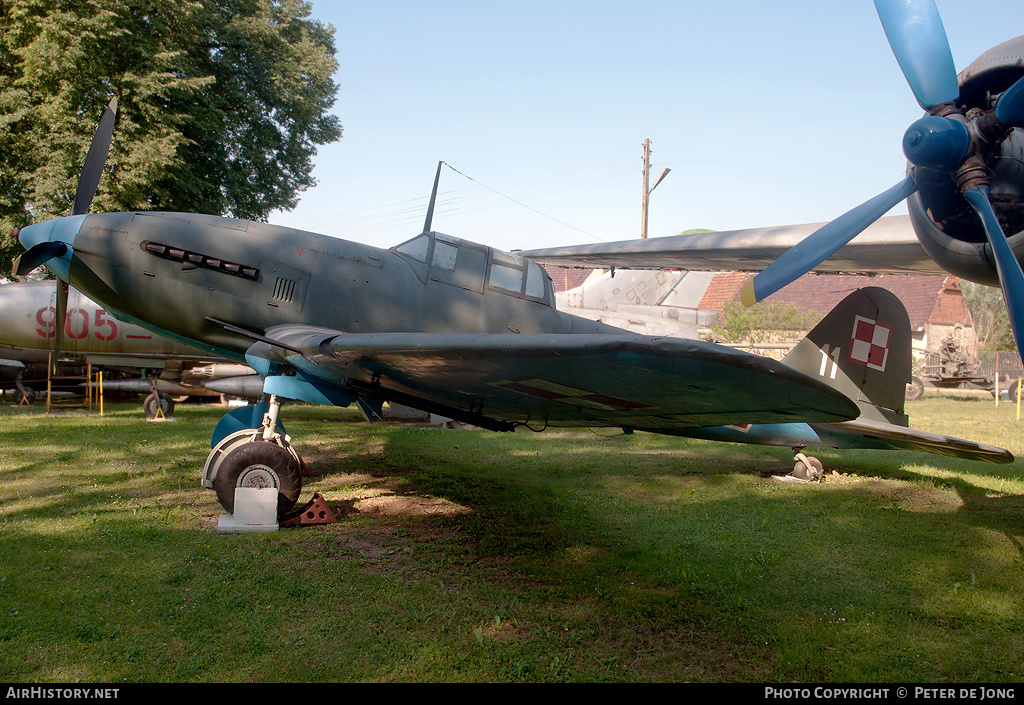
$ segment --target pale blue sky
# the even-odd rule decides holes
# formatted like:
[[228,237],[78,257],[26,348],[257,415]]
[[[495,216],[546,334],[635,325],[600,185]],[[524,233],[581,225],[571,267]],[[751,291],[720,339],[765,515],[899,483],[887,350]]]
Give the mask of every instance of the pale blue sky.
[[[499,3],[476,0],[344,2],[313,0],[313,17],[336,26],[339,95],[334,110],[345,129],[342,140],[319,151],[315,175],[319,182],[292,212],[274,214],[270,221],[388,248],[420,232],[437,162],[442,159],[475,181],[444,169],[433,229],[508,250],[639,237],[642,140],[652,139],[654,175],[667,165],[673,171],[651,196],[650,236],[670,235],[691,227],[726,229],[829,220],[901,180],[906,165],[899,145],[904,129],[921,113],[891,53],[871,1],[651,1],[643,3],[552,0]],[[1019,0],[937,0],[958,71],[988,48],[1024,32],[1024,9]]]

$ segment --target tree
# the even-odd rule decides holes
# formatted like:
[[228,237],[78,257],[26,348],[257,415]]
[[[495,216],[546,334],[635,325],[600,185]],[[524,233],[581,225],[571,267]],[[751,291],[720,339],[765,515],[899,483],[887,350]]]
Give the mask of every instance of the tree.
[[818,312],[811,310],[802,310],[790,302],[761,302],[749,308],[733,301],[725,302],[722,314],[716,325],[711,328],[712,332],[726,342],[758,344],[813,328],[824,316]]
[[[336,97],[334,28],[311,19],[309,2],[295,0],[0,0],[0,209],[0,232],[5,234],[26,224],[69,213],[85,152],[109,98],[118,98],[119,110],[111,152],[92,211],[156,209],[198,212],[264,221],[273,210],[294,208],[302,191],[313,185],[312,161],[318,147],[342,136],[338,118],[328,113]],[[0,270],[7,272],[17,246],[5,237],[0,244]]]
[[964,299],[971,313],[979,343],[979,349],[984,350],[1013,351],[1017,350],[1001,289],[961,280],[961,288]]

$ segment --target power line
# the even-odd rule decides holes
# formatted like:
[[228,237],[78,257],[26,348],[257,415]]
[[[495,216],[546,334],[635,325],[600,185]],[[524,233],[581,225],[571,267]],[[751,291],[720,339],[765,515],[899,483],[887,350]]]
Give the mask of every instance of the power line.
[[518,205],[571,229],[598,240],[602,242],[608,242],[601,238],[540,211],[497,190],[465,174],[446,162],[444,162],[445,166],[466,179],[481,186]]

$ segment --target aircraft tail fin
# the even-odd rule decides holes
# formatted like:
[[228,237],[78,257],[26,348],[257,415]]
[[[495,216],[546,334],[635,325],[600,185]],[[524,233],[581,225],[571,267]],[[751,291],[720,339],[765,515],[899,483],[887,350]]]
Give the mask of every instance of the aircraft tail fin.
[[866,287],[853,292],[836,306],[783,360],[785,364],[820,380],[845,394],[861,408],[861,418],[908,426],[904,411],[906,384],[911,381],[912,345],[909,317],[901,301],[889,291],[878,287]]

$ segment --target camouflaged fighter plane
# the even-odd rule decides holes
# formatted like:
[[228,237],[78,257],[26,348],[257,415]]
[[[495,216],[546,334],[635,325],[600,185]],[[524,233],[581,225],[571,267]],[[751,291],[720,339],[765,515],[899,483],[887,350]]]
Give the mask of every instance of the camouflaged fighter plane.
[[797,468],[808,474],[821,467],[798,452],[807,445],[914,449],[991,462],[1009,462],[1006,450],[908,429],[903,411],[904,389],[910,378],[909,324],[900,302],[875,289],[862,290],[841,304],[782,363],[701,341],[643,337],[555,310],[551,282],[539,265],[528,259],[432,231],[429,212],[423,233],[389,250],[268,224],[195,214],[152,212],[88,214],[113,132],[116,101],[110,102],[87,156],[70,216],[26,226],[16,235],[26,250],[16,267],[20,275],[44,263],[59,279],[82,290],[117,316],[211,353],[249,363],[264,379],[264,402],[230,412],[217,425],[201,479],[232,512],[236,487],[277,487],[281,513],[293,506],[301,490],[300,459],[278,422],[282,398],[343,406],[356,403],[369,420],[385,402],[400,403],[493,430],[559,427],[618,427],[659,433],[791,446],[797,451]]
[[910,430],[903,412],[904,388],[910,377],[910,331],[905,308],[883,289],[862,289],[843,302],[781,363],[702,341],[639,336],[555,310],[550,280],[536,262],[429,230],[389,251],[265,224],[190,214],[137,212],[70,216],[22,228],[18,239],[29,248],[19,264],[21,272],[42,260],[58,276],[103,302],[114,315],[217,355],[246,362],[264,376],[265,402],[228,413],[216,427],[202,480],[231,512],[236,486],[278,487],[281,512],[293,506],[301,490],[300,459],[277,422],[282,398],[360,407],[368,419],[379,414],[383,401],[401,403],[489,429],[600,426],[794,447],[803,475],[820,471],[820,463],[799,453],[806,445],[916,449],[999,463],[1012,458],[1002,449]]

